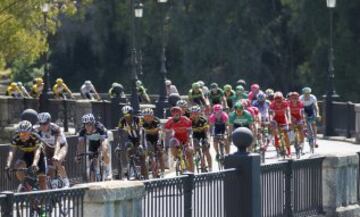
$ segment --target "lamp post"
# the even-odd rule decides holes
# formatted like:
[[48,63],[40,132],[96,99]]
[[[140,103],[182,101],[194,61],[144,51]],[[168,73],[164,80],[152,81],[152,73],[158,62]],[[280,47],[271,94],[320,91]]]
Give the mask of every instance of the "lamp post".
[[[168,107],[168,99],[165,81],[166,81],[167,77],[166,58],[166,47],[165,28],[165,22],[168,18],[166,14],[165,13],[165,17],[162,20],[161,32],[162,36],[161,42],[162,46],[161,51],[161,65],[160,72],[161,76],[160,85],[159,96],[158,100],[156,104],[156,114],[158,117],[162,117],[164,113],[164,109]],[[158,4],[159,3],[164,5],[169,1],[167,0],[158,0]]]
[[336,133],[334,131],[333,120],[333,100],[339,97],[336,93],[334,86],[334,76],[335,78],[334,71],[335,71],[334,64],[334,58],[335,60],[333,45],[333,11],[336,6],[336,0],[327,0],[326,2],[329,9],[329,26],[330,24],[329,43],[330,47],[329,48],[329,54],[328,58],[329,62],[327,77],[327,90],[325,98],[325,131],[324,135],[327,136],[332,136]]
[[[50,86],[50,74],[48,64],[48,52],[44,52],[44,73],[43,77],[44,85],[39,101],[39,108],[40,112],[45,112],[49,111],[49,101],[51,89]],[[50,7],[48,3],[46,3],[41,6],[41,9],[43,14],[45,34],[46,35],[46,39],[48,39],[48,28],[47,23],[49,8]]]
[[131,41],[132,46],[131,51],[131,61],[132,89],[131,100],[131,104],[134,110],[135,114],[138,114],[140,110],[139,99],[136,86],[136,82],[138,79],[137,71],[138,67],[138,63],[136,50],[135,33],[135,18],[141,18],[143,15],[143,4],[138,1],[135,2],[135,0],[130,0],[131,2],[131,17],[130,15],[131,23],[131,37],[132,43]]

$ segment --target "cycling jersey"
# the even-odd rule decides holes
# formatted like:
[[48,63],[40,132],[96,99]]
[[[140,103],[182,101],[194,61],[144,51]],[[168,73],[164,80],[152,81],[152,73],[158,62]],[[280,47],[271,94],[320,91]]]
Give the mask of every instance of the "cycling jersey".
[[210,124],[214,125],[214,134],[217,135],[221,134],[225,134],[226,128],[226,124],[229,118],[226,112],[222,112],[217,114],[213,113],[210,115],[209,120]]
[[249,112],[252,116],[254,119],[257,115],[258,117],[259,112],[258,108],[253,106],[250,106],[245,110],[249,111]]
[[301,120],[302,119],[301,112],[303,110],[304,106],[302,102],[300,101],[296,102],[298,103],[294,103],[291,101],[289,101],[289,105],[290,109],[291,117],[295,119],[297,122]]
[[303,95],[300,96],[300,101],[303,102],[304,106],[304,111],[307,117],[313,117],[317,115],[316,112],[316,107],[315,109],[317,102],[317,97],[311,94],[307,97],[306,97]]
[[248,97],[248,95],[247,94],[243,92],[244,93],[236,94],[232,97],[232,102],[235,103],[240,100],[243,99],[247,99]]
[[274,101],[270,104],[270,108],[272,112],[273,110],[274,115],[274,119],[277,123],[282,125],[287,124],[286,119],[286,111],[289,107],[288,103],[285,101],[284,101],[279,104]]
[[239,127],[249,127],[253,122],[253,118],[251,114],[248,111],[244,110],[242,114],[243,115],[237,115],[235,111],[231,112],[229,116],[229,124],[233,125],[234,129],[238,128]]
[[[35,151],[42,146],[42,143],[39,138],[39,137],[40,136],[33,132],[30,136],[28,140],[24,141],[21,141],[19,133],[15,134],[11,141],[11,145],[10,146],[20,150],[23,151],[23,155],[21,159],[26,162],[26,167],[28,167],[32,166],[35,155]],[[41,152],[38,164],[39,169],[38,173],[45,173],[46,169],[43,152]]]
[[190,119],[184,116],[182,116],[178,119],[180,120],[174,121],[174,119],[172,117],[168,119],[168,120],[165,125],[165,129],[169,129],[174,130],[175,134],[174,133],[174,137],[178,140],[183,144],[187,144],[189,139],[189,134],[188,129],[192,127],[192,123]]
[[17,86],[16,88],[8,87],[6,93],[7,96],[11,96],[15,98],[21,98],[23,96],[21,91]]
[[270,102],[266,100],[267,101],[261,102],[256,100],[253,102],[253,106],[257,107],[259,111],[261,118],[259,119],[263,122],[269,121],[269,114]]
[[146,140],[153,144],[156,144],[159,140],[159,134],[158,132],[150,134],[149,130],[159,129],[160,127],[160,119],[156,117],[154,117],[154,119],[150,122],[145,122],[144,120],[142,121],[143,123],[142,125],[146,134]]
[[205,132],[204,129],[208,127],[208,122],[206,118],[202,116],[199,116],[197,120],[193,119],[191,119],[192,123],[193,135],[194,138],[199,139],[203,138],[204,140],[207,136],[206,130]]
[[92,96],[90,95],[96,93],[96,91],[93,85],[94,84],[83,84],[80,89],[80,93],[85,97]]
[[44,85],[42,85],[34,84],[32,87],[31,92],[30,90],[30,95],[34,98],[39,98],[40,94],[41,95]]
[[64,83],[60,85],[56,84],[53,87],[53,91],[56,96],[59,97],[64,94],[67,93],[71,93],[71,92],[65,83]]
[[217,104],[221,104],[222,103],[222,99],[224,95],[224,93],[222,89],[218,88],[217,89],[215,92],[212,90],[209,92],[209,97],[211,105]]
[[236,94],[235,95],[235,91],[232,90],[230,91],[225,91],[224,94],[226,99],[227,105],[230,109],[231,108],[233,107],[233,99],[232,99]]
[[97,152],[102,143],[106,138],[107,140],[107,130],[100,122],[96,122],[94,126],[95,130],[89,134],[86,130],[84,126],[80,129],[79,134],[79,141],[88,141],[89,147],[89,151],[93,152]]
[[124,117],[121,118],[119,122],[119,128],[122,129],[127,132],[129,140],[130,139],[136,139],[140,138],[140,127],[141,125],[140,118],[136,116],[132,116],[130,121],[128,122],[126,118]]
[[54,123],[50,123],[48,132],[44,132],[40,130],[40,125],[34,126],[34,128],[37,133],[42,139],[45,143],[45,144],[51,148],[55,148],[56,139],[59,137],[60,137],[60,144],[64,144],[67,142],[65,134],[62,132],[60,127]]
[[200,90],[196,91],[196,92],[191,89],[190,89],[188,94],[189,100],[196,104],[200,105],[201,106],[202,106],[206,104],[204,98],[203,92]]

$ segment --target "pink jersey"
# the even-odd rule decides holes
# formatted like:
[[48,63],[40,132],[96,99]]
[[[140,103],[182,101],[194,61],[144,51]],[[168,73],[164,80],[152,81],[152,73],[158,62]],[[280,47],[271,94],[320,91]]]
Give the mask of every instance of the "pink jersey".
[[216,113],[218,114],[213,113],[209,116],[209,120],[210,124],[214,124],[219,122],[223,123],[227,123],[228,119],[228,114],[226,112],[222,112],[220,113]]

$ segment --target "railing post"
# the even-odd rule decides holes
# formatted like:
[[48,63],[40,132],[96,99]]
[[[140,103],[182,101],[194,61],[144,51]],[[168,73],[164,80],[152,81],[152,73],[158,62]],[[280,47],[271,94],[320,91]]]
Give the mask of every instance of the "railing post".
[[186,173],[187,177],[185,180],[184,185],[184,217],[192,217],[192,212],[193,206],[192,201],[192,197],[194,186],[194,174],[192,173]]
[[292,184],[293,170],[293,160],[289,160],[287,164],[286,170],[285,173],[285,212],[287,217],[293,217],[293,211],[292,196],[293,188]]
[[13,209],[14,197],[14,193],[10,191],[4,191],[6,192],[1,192],[6,195],[6,200],[4,202],[3,206],[1,208],[1,216],[8,217],[13,217]]
[[68,113],[67,108],[68,110],[68,105],[67,100],[63,100],[64,114],[64,132],[68,132]]
[[347,115],[346,124],[347,122],[346,129],[346,136],[347,138],[351,138],[351,122],[355,120],[351,119],[351,114],[355,112],[353,108],[352,110],[352,102],[348,101],[346,105]]

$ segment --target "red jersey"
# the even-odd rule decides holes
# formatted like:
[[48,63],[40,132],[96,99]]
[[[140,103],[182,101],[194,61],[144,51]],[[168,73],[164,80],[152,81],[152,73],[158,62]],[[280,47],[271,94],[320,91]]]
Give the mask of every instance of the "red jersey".
[[185,144],[187,143],[189,138],[189,134],[188,129],[192,127],[192,121],[188,118],[184,116],[181,116],[179,120],[175,122],[172,117],[168,119],[168,120],[165,125],[165,129],[169,129],[174,130],[175,134],[175,138],[179,140],[181,143]]
[[284,101],[279,104],[277,104],[274,100],[270,105],[270,109],[273,111],[274,115],[274,120],[278,122],[280,124],[287,124],[286,121],[286,111],[289,107],[288,102]]
[[259,112],[258,108],[253,106],[249,106],[246,110],[251,114],[254,119],[259,113]]
[[291,116],[297,120],[297,121],[301,120],[301,110],[304,109],[304,106],[302,102],[300,101],[296,102],[298,103],[294,103],[291,101],[289,101],[289,105],[291,114]]

